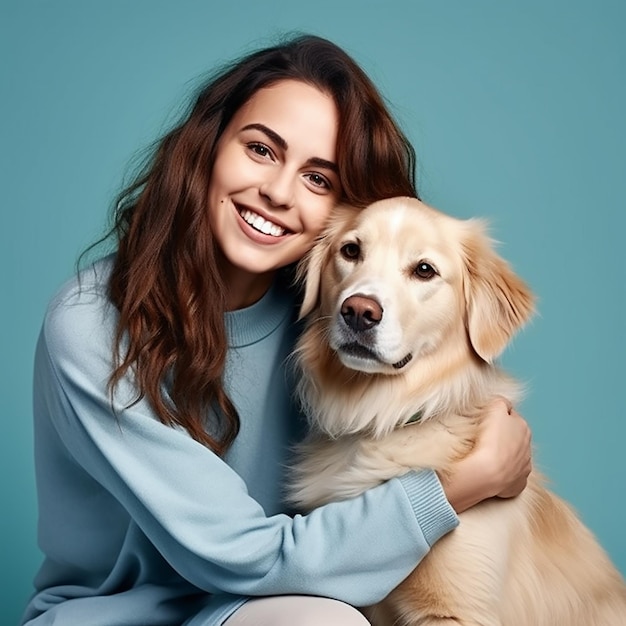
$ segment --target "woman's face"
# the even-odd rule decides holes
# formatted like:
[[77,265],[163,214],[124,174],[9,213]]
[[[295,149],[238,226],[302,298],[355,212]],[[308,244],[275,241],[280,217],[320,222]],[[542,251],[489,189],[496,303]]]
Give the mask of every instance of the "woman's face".
[[237,308],[252,303],[262,295],[269,285],[275,270],[299,260],[310,248],[341,193],[336,161],[336,146],[338,115],[333,99],[316,88],[296,80],[286,80],[260,90],[235,114],[219,141],[209,187],[209,207],[211,224],[216,240],[224,258],[224,278],[231,294],[230,308]]

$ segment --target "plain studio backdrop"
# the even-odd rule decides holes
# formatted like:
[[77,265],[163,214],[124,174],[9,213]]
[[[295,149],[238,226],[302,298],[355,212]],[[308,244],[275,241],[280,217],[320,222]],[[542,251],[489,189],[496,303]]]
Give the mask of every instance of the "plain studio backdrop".
[[503,357],[504,365],[528,383],[529,393],[520,410],[533,427],[537,463],[551,478],[553,489],[574,505],[624,574],[626,570],[626,422],[624,418],[625,358],[625,268],[623,239],[626,228],[626,84],[626,5],[620,0],[474,0],[317,0],[150,1],[146,0],[4,0],[0,9],[0,117],[2,236],[2,414],[3,434],[0,440],[2,601],[0,624],[15,624],[32,589],[32,580],[41,556],[36,545],[37,512],[33,465],[31,413],[31,372],[34,346],[48,298],[73,271],[78,254],[105,230],[112,200],[127,172],[131,159],[173,123],[196,84],[215,66],[273,41],[284,32],[306,31],[333,39],[355,57],[377,83],[418,152],[420,192],[426,202],[459,217],[487,217],[503,254],[539,295],[539,314]]

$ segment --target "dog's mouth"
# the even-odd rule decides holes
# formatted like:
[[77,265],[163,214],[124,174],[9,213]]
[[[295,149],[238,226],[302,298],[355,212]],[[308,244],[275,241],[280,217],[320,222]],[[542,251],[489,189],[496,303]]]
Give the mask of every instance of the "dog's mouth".
[[411,361],[413,357],[413,353],[408,353],[404,358],[397,362],[392,364],[393,369],[401,369]]
[[[374,362],[386,364],[375,351],[357,342],[343,343],[339,348],[339,352],[347,356]],[[413,358],[413,353],[408,353],[405,357],[391,365],[394,369],[399,370],[406,366]]]

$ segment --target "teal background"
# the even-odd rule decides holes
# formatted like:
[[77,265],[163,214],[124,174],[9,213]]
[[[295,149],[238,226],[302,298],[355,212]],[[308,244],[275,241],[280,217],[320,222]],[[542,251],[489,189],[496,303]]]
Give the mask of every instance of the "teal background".
[[488,217],[503,254],[538,293],[540,314],[505,355],[506,366],[529,383],[529,396],[520,408],[533,427],[537,462],[550,476],[555,490],[572,502],[625,574],[626,568],[624,361],[625,266],[622,243],[625,226],[626,5],[618,0],[509,1],[331,0],[233,0],[229,2],[118,0],[11,1],[0,7],[1,268],[2,272],[1,343],[5,361],[1,380],[3,435],[0,439],[1,523],[0,624],[15,624],[31,588],[31,581],[40,557],[36,545],[36,504],[32,460],[30,389],[33,349],[46,301],[72,271],[79,252],[103,232],[111,199],[118,188],[132,156],[166,128],[201,75],[215,65],[266,43],[283,31],[302,30],[327,36],[346,48],[377,82],[418,151],[420,190],[425,200],[455,215]]

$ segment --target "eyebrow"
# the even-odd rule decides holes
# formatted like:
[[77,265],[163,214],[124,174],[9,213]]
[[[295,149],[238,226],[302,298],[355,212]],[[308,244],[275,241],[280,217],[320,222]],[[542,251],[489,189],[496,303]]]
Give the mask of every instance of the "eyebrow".
[[[257,130],[263,133],[283,150],[288,150],[288,144],[285,139],[269,127],[259,123],[253,123],[245,126],[241,129],[242,131],[249,130]],[[327,169],[339,174],[339,169],[336,163],[319,157],[312,157],[307,161],[307,165],[310,165]]]

